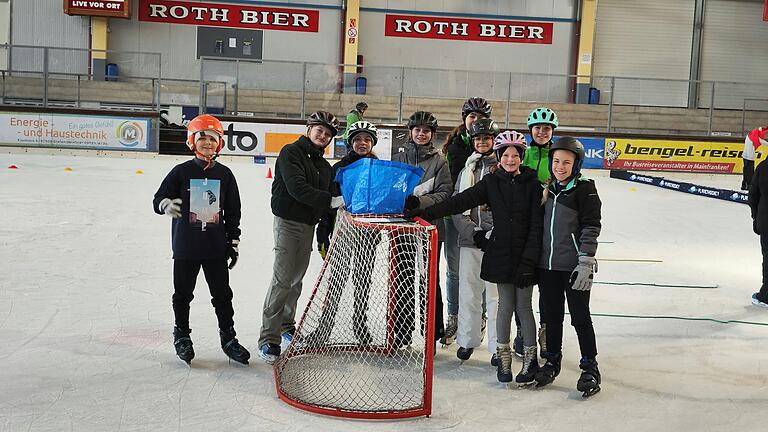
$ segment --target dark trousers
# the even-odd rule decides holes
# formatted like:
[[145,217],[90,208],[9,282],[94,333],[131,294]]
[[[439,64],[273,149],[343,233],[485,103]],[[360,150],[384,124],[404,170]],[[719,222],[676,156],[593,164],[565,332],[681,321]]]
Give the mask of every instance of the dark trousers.
[[174,259],[174,293],[172,297],[172,301],[175,318],[175,325],[183,332],[189,332],[189,318],[190,304],[194,297],[193,293],[200,268],[202,267],[212,297],[211,302],[214,307],[220,329],[228,329],[234,325],[233,318],[234,313],[232,305],[233,294],[229,284],[229,277],[226,259],[212,260],[198,260]]
[[[415,294],[413,287],[415,280],[416,250],[416,240],[407,238],[409,234],[400,234],[395,246],[398,264],[396,271],[395,287],[402,287],[395,290],[395,320],[394,325],[396,345],[408,345],[412,343],[412,334],[415,328],[416,319]],[[436,274],[434,334],[434,343],[444,336],[443,305],[439,280],[440,268],[440,261],[438,258],[437,263]],[[427,305],[425,293],[428,287],[426,278],[422,278],[418,291],[420,295],[419,302],[421,306],[419,312],[423,319]],[[439,240],[437,247],[437,256],[439,257],[442,244]],[[427,329],[419,329],[425,333]]]
[[543,306],[541,310],[542,316],[541,320],[546,326],[546,347],[548,352],[562,352],[562,344],[564,313],[564,304],[567,299],[572,324],[577,334],[582,357],[593,358],[597,355],[596,341],[589,308],[590,291],[578,291],[572,289],[569,280],[571,272],[541,270],[539,280],[540,299]]
[[765,303],[768,303],[768,233],[760,234],[760,239],[762,254],[762,286],[758,294],[757,299]]
[[373,251],[377,250],[382,238],[381,234],[375,230],[359,227],[355,237],[351,231],[345,230],[338,231],[338,236],[335,245],[356,245],[351,254],[336,253],[336,249],[328,251],[326,271],[330,273],[330,280],[335,284],[329,284],[318,323],[313,335],[308,338],[325,343],[331,335],[336,319],[339,304],[342,299],[347,282],[351,275],[353,287],[353,306],[352,323],[354,334],[361,343],[366,339],[371,339],[367,323],[367,315],[371,284],[371,276],[376,257]]
[[755,162],[747,159],[743,159],[743,179],[741,189],[744,190],[748,190],[750,187],[754,173]]

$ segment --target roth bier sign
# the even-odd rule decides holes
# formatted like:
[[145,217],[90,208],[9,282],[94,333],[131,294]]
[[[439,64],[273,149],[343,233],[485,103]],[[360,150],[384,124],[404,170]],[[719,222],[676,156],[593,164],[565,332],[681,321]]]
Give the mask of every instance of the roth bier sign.
[[319,10],[269,7],[258,5],[241,5],[217,3],[180,1],[172,0],[139,0],[139,21],[207,26],[229,27],[306,32],[318,32],[319,24]]
[[447,17],[397,15],[386,14],[385,36],[416,38],[443,39],[500,42],[546,44],[552,44],[553,24],[544,22],[518,21],[487,19],[475,19]]
[[110,17],[130,18],[131,14],[131,0],[64,0],[64,13],[71,15],[102,16]]

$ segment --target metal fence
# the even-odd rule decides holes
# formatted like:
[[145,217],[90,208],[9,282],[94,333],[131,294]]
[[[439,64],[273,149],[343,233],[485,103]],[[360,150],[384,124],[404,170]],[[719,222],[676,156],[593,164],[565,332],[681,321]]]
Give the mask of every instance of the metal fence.
[[[6,45],[0,45],[0,103],[5,104],[131,109],[157,111],[166,106],[197,106],[202,111],[303,119],[309,112],[319,109],[340,113],[348,109],[351,100],[363,97],[377,101],[367,114],[373,120],[384,122],[401,122],[415,107],[428,106],[437,112],[444,108],[444,116],[456,115],[461,99],[482,95],[493,102],[496,118],[508,126],[519,126],[523,120],[516,106],[521,103],[562,104],[559,109],[579,111],[569,117],[568,126],[603,131],[676,133],[710,135],[721,133],[741,134],[759,124],[768,123],[768,101],[753,96],[768,93],[768,83],[748,83],[505,72],[490,72],[386,66],[355,66],[359,73],[344,75],[344,65],[270,60],[253,61],[201,58],[198,81],[162,77],[161,54],[122,51]],[[90,71],[93,55],[105,58],[106,63],[117,66],[118,74],[112,76]],[[575,106],[577,82],[589,82],[591,107]]]

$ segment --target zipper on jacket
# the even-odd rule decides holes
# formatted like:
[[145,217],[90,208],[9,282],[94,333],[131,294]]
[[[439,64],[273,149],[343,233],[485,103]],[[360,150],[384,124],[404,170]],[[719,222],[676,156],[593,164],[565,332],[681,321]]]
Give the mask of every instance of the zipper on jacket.
[[556,204],[559,194],[554,194],[551,219],[550,222],[550,254],[548,262],[548,270],[552,270],[552,262],[554,251],[554,222],[556,210]]
[[579,256],[581,255],[581,253],[578,246],[577,242],[573,233],[571,233],[571,237],[576,251]]

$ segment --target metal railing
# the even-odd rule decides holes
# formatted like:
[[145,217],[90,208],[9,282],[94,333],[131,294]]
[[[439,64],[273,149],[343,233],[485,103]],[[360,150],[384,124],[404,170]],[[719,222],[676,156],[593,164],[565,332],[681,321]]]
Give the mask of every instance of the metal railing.
[[[368,117],[376,121],[401,123],[411,111],[424,107],[433,110],[441,121],[459,119],[458,109],[462,100],[477,95],[489,99],[494,107],[494,117],[509,127],[521,127],[531,104],[554,104],[566,114],[561,116],[564,126],[611,132],[654,132],[709,135],[721,133],[742,134],[758,123],[768,123],[768,101],[752,98],[757,94],[768,94],[768,83],[749,83],[506,72],[492,72],[386,66],[345,65],[290,61],[200,59],[199,79],[179,79],[161,76],[161,54],[122,51],[7,45],[0,45],[0,65],[8,65],[0,71],[0,103],[29,105],[135,109],[157,111],[166,106],[196,106],[203,111],[291,118],[305,118],[309,111],[323,109],[338,113],[345,112],[359,98],[369,101]],[[92,58],[96,54],[119,67],[117,76],[105,76],[90,70]],[[592,104],[575,106],[578,85],[581,91],[589,91]],[[344,66],[355,66],[359,74],[343,74]]]

